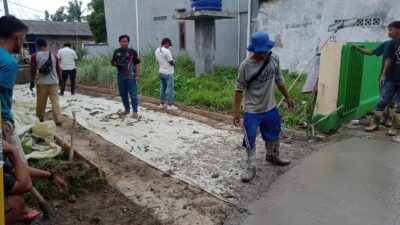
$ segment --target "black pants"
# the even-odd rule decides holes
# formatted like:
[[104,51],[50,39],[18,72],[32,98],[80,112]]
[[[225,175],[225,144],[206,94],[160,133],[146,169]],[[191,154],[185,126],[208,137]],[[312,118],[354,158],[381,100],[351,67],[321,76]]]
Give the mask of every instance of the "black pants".
[[71,83],[71,94],[75,94],[75,89],[76,73],[77,73],[76,69],[72,69],[74,70],[62,70],[63,83],[62,84],[61,90],[61,94],[64,94],[65,88],[66,83],[68,79],[68,75],[70,77]]

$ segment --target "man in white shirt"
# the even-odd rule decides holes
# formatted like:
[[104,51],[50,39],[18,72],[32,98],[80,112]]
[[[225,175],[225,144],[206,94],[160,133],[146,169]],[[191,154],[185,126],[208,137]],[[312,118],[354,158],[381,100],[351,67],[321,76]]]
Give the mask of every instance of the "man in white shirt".
[[171,52],[168,48],[173,45],[169,38],[164,38],[161,43],[161,47],[157,48],[155,52],[155,56],[157,61],[159,65],[160,89],[160,108],[165,109],[165,99],[166,91],[168,95],[167,98],[168,107],[167,105],[167,110],[175,110],[178,108],[173,105],[174,97],[174,66],[176,62],[173,58]]
[[71,44],[67,42],[64,44],[64,48],[60,49],[58,52],[57,56],[61,62],[61,66],[62,74],[63,81],[61,86],[60,95],[63,96],[64,94],[66,81],[68,80],[68,76],[70,77],[71,81],[71,94],[73,95],[75,94],[75,90],[76,72],[77,74],[75,62],[78,58],[74,50],[72,49],[71,48]]

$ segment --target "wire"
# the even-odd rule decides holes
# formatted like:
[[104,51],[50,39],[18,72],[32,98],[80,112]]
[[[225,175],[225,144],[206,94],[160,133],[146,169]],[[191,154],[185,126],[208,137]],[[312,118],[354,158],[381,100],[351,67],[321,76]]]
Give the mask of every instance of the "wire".
[[46,12],[42,11],[28,7],[18,3],[10,1],[7,2],[21,7],[27,9],[37,12],[44,14]]

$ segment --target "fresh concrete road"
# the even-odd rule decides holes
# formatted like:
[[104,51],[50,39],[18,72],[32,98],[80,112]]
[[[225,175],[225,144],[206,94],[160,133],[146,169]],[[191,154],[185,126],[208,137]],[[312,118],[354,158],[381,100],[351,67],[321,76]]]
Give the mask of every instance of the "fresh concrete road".
[[251,214],[243,224],[250,225],[379,225],[400,225],[400,145],[390,142],[386,142],[364,139],[353,138],[345,141],[336,143],[319,152],[315,153],[278,179],[273,185],[267,195],[254,202],[250,203],[247,207]]

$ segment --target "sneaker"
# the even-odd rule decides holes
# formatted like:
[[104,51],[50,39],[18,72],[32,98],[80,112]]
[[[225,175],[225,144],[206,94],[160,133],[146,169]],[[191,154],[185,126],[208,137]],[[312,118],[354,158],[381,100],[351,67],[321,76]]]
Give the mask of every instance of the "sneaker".
[[132,115],[133,118],[138,119],[139,119],[139,116],[137,112],[133,112]]
[[117,113],[119,114],[117,115],[124,116],[129,114],[129,112],[125,111],[121,111]]
[[159,107],[161,109],[165,109],[165,104],[160,104]]
[[169,110],[173,111],[178,109],[176,106],[172,105],[168,105],[167,110]]

